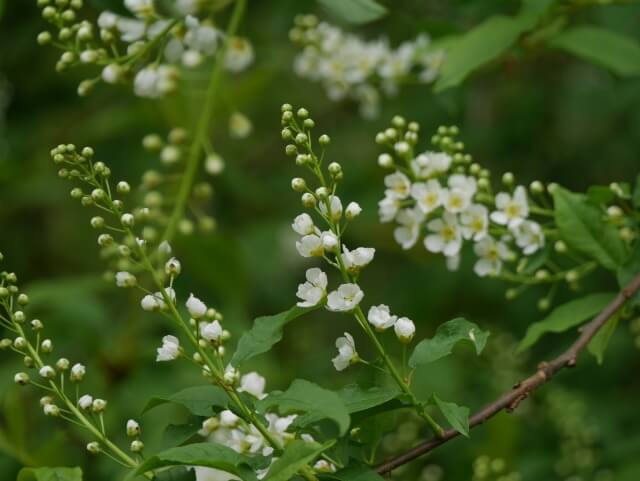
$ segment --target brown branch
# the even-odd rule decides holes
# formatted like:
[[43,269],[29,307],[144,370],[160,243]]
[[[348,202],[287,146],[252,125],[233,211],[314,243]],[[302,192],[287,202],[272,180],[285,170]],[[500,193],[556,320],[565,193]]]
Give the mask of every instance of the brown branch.
[[[575,367],[578,357],[598,331],[640,288],[640,274],[638,274],[616,297],[611,303],[600,312],[598,316],[581,328],[579,337],[567,350],[551,361],[540,363],[536,372],[524,380],[514,385],[512,389],[505,393],[470,417],[469,422],[470,428],[478,426],[503,410],[510,412],[517,408],[520,403],[528,397],[530,393],[550,379],[559,371],[566,367]],[[457,431],[449,428],[441,437],[430,439],[376,467],[376,471],[380,474],[385,474],[431,451],[459,435]]]

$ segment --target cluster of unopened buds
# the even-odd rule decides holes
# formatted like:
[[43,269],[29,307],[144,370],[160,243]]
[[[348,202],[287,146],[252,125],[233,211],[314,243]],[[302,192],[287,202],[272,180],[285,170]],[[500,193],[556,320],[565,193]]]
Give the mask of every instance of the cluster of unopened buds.
[[[293,190],[302,194],[301,201],[303,206],[315,213],[325,225],[324,230],[317,226],[309,213],[302,213],[293,220],[292,228],[301,237],[296,243],[297,252],[304,258],[320,257],[340,272],[343,282],[334,290],[328,291],[328,278],[326,273],[318,267],[309,268],[305,273],[306,281],[298,286],[297,296],[300,300],[297,305],[303,308],[322,306],[333,312],[354,313],[360,322],[372,326],[378,333],[392,328],[401,343],[410,343],[416,330],[414,324],[408,317],[399,317],[391,313],[389,307],[383,304],[371,307],[365,320],[360,306],[364,293],[357,282],[361,271],[374,259],[375,249],[370,247],[358,247],[351,250],[343,241],[342,237],[350,222],[363,211],[358,203],[350,202],[344,207],[341,199],[336,194],[338,183],[343,177],[342,166],[335,161],[326,165],[326,176],[323,170],[324,147],[330,143],[328,135],[321,135],[317,140],[323,152],[318,155],[314,152],[312,130],[315,124],[306,109],[300,108],[294,113],[291,105],[285,104],[282,108],[283,140],[292,142],[285,147],[286,154],[295,157],[296,164],[306,167],[313,175],[319,186],[313,190],[302,177],[294,178],[291,183]],[[339,353],[333,360],[334,367],[340,371],[355,363],[364,362],[358,354],[353,336],[346,331],[335,343]]]
[[102,69],[97,76],[81,82],[78,88],[79,95],[87,95],[100,81],[110,84],[126,83],[133,80],[134,91],[139,97],[157,98],[174,91],[177,87],[181,68],[192,69],[201,65],[207,58],[215,55],[222,44],[226,42],[226,49],[222,60],[227,71],[236,72],[244,70],[252,63],[254,56],[253,48],[247,39],[236,37],[227,38],[225,32],[219,29],[208,17],[203,19],[198,17],[200,9],[199,2],[179,1],[175,3],[174,16],[167,14],[152,0],[125,0],[124,5],[132,15],[124,16],[108,11],[101,12],[96,23],[79,19],[79,11],[83,5],[83,0],[37,0],[43,16],[51,25],[51,30],[41,32],[37,38],[40,45],[52,44],[63,51],[56,67],[59,72],[80,65],[95,65]]
[[[44,394],[40,402],[44,415],[61,419],[70,423],[81,426],[90,432],[95,440],[87,444],[86,449],[93,454],[102,453],[124,465],[134,466],[136,462],[108,439],[103,416],[107,406],[107,401],[88,394],[81,394],[81,386],[86,374],[86,367],[80,363],[74,363],[63,357],[52,359],[54,348],[52,340],[43,336],[44,324],[38,318],[29,319],[25,311],[29,303],[29,296],[19,290],[16,273],[1,271],[0,276],[0,326],[12,334],[13,338],[0,339],[0,350],[13,352],[22,357],[25,368],[34,372],[21,371],[15,374],[14,379],[15,383],[22,386],[32,386],[41,390]],[[126,426],[127,434],[133,438],[130,447],[131,452],[137,454],[142,452],[144,446],[140,438],[140,425],[131,419]],[[0,262],[4,259],[0,253]],[[71,393],[67,392],[72,385]]]
[[329,98],[335,101],[347,98],[358,102],[363,116],[368,118],[377,117],[381,93],[392,95],[396,93],[401,85],[407,83],[432,83],[437,76],[444,57],[443,51],[433,48],[427,35],[421,34],[414,40],[405,42],[396,48],[390,47],[387,38],[366,41],[327,23],[321,22],[313,15],[302,15],[295,18],[295,25],[289,34],[292,41],[304,49],[295,59],[294,70],[299,76],[321,83],[327,92]]

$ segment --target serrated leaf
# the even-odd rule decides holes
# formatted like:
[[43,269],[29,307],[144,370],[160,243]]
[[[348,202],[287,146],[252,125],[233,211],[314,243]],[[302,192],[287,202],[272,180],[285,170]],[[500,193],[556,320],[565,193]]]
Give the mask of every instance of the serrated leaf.
[[525,335],[517,348],[519,353],[535,344],[543,335],[550,332],[559,333],[581,324],[588,319],[599,313],[615,297],[615,293],[594,293],[580,299],[574,300],[556,307],[546,318],[529,326]]
[[305,422],[310,424],[321,419],[329,419],[335,422],[339,429],[341,435],[345,434],[350,424],[350,417],[347,408],[338,394],[303,379],[298,379],[293,381],[289,388],[283,392],[274,392],[257,404],[258,409],[263,412],[275,406],[281,414],[296,413],[302,412],[306,414]]
[[409,366],[414,368],[420,365],[428,364],[448,355],[452,352],[453,347],[460,342],[469,343],[474,346],[476,353],[479,355],[485,347],[489,333],[480,329],[477,325],[462,318],[456,318],[439,326],[433,339],[426,339],[420,342],[415,348],[409,360]]
[[206,442],[168,449],[149,458],[128,476],[128,481],[136,476],[157,469],[170,466],[200,466],[218,469],[237,476],[246,481],[256,481],[256,477],[252,467],[256,460],[239,453],[228,447],[216,443]]
[[282,456],[275,461],[269,469],[265,481],[288,481],[302,468],[314,460],[324,451],[333,445],[333,441],[322,445],[314,442],[307,442],[300,440],[295,440],[287,445]]
[[353,24],[362,24],[374,21],[380,19],[388,13],[386,8],[373,0],[318,0],[318,2],[332,14],[344,21]]
[[634,38],[605,29],[591,26],[578,26],[561,32],[549,42],[552,47],[558,48],[608,69],[618,75],[627,77],[640,75],[640,44]]
[[327,474],[322,476],[322,479],[334,479],[340,481],[384,481],[384,478],[379,475],[372,467],[362,464],[358,462],[352,461],[349,466],[334,473]]
[[596,207],[588,203],[584,195],[574,193],[562,188],[558,187],[553,191],[555,219],[562,239],[571,247],[577,251],[594,259],[607,269],[614,270],[622,264],[627,255],[625,244],[620,237],[617,229],[612,225],[604,221],[601,211]]
[[453,41],[448,41],[445,51],[445,57],[439,77],[434,86],[434,91],[439,92],[459,84],[476,69],[500,56],[512,46],[520,35],[534,27],[545,8],[524,8],[521,14],[513,17],[498,15],[489,18]]
[[18,475],[16,481],[83,481],[82,469],[78,467],[68,468],[70,467],[58,467],[54,468],[46,467],[40,467],[38,468],[22,468]]
[[213,407],[227,408],[229,404],[229,398],[223,389],[217,386],[207,385],[187,388],[169,396],[157,396],[150,399],[143,410],[143,414],[158,406],[169,403],[178,404],[183,406],[196,416],[210,417],[215,413]]
[[620,318],[619,314],[615,314],[605,323],[591,340],[587,347],[588,351],[596,358],[598,364],[602,364],[604,359],[604,353],[614,332],[617,327]]
[[302,308],[295,306],[290,309],[279,314],[268,316],[262,316],[255,319],[253,327],[242,335],[238,343],[237,349],[231,360],[231,364],[236,367],[240,366],[244,362],[258,355],[268,351],[283,338],[283,329],[285,325],[303,315],[316,309],[316,307],[310,308]]
[[440,399],[437,395],[433,394],[432,399],[434,403],[438,408],[451,426],[454,429],[464,436],[469,437],[469,408],[464,406],[460,406],[452,402],[447,402]]

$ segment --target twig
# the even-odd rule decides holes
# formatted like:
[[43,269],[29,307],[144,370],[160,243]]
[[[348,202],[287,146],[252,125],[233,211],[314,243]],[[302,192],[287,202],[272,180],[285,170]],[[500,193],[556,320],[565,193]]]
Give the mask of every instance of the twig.
[[[596,334],[606,323],[640,288],[640,274],[638,274],[616,297],[600,314],[581,328],[579,337],[567,350],[551,361],[540,363],[536,372],[524,380],[514,385],[512,389],[505,393],[473,415],[469,420],[470,429],[480,425],[502,410],[511,412],[536,389],[550,379],[559,371],[566,367],[574,367],[580,354]],[[430,439],[376,467],[376,471],[380,474],[385,474],[431,451],[459,435],[457,431],[449,429],[439,438]]]

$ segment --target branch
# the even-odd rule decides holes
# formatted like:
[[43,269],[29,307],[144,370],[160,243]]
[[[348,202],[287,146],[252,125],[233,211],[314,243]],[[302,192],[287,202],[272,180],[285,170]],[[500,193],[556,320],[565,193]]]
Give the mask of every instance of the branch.
[[[566,367],[574,367],[580,354],[596,334],[617,311],[640,289],[640,274],[638,274],[616,297],[610,304],[601,311],[599,315],[580,329],[580,335],[577,339],[567,350],[551,361],[539,363],[537,372],[524,380],[514,385],[512,389],[499,397],[494,401],[475,413],[469,420],[469,427],[473,428],[483,423],[501,411],[511,412],[536,389],[550,379],[558,372]],[[459,435],[457,431],[449,429],[440,437],[431,439],[388,461],[383,463],[376,467],[376,471],[380,474],[385,474],[431,451]]]

